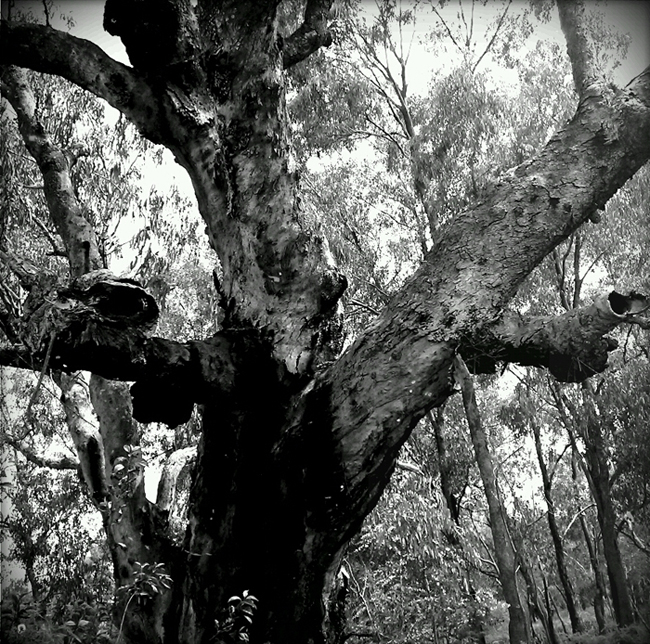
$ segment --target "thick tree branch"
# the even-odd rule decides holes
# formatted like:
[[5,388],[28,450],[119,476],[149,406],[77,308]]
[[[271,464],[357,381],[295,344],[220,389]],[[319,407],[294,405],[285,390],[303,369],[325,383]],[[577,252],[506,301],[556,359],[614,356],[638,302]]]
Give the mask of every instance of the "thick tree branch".
[[572,309],[559,316],[543,316],[528,320],[517,314],[506,314],[498,325],[485,329],[480,338],[475,337],[466,343],[461,343],[461,351],[470,369],[475,373],[494,373],[497,362],[508,362],[548,368],[557,380],[565,382],[579,382],[605,370],[609,353],[617,347],[617,342],[605,335],[621,324],[636,320],[635,316],[647,307],[647,298],[635,293],[625,296],[613,290],[609,295],[604,295],[588,306]]
[[305,11],[304,20],[301,26],[284,40],[283,53],[283,67],[286,69],[307,58],[321,47],[329,47],[332,42],[332,35],[328,27],[328,21],[331,7],[333,3],[332,0],[308,0]]
[[[137,325],[129,325],[127,318],[122,322],[107,315],[111,307],[110,300],[103,302],[104,313],[80,302],[74,303],[68,294],[64,299],[53,298],[53,305],[38,311],[28,324],[28,343],[0,345],[0,365],[40,371],[44,368],[73,372],[79,370],[90,371],[107,378],[135,381],[132,390],[135,419],[144,422],[164,422],[173,427],[188,420],[195,403],[201,403],[231,395],[238,367],[255,354],[245,332],[221,333],[208,340],[184,343],[154,337],[148,338]],[[47,348],[44,343],[37,348],[33,345],[40,338],[51,338],[53,334],[54,339],[49,361],[45,364]],[[237,352],[232,348],[237,344]]]
[[[420,417],[451,395],[450,370],[458,346],[500,322],[505,307],[524,279],[557,245],[586,222],[650,157],[650,74],[643,74],[625,90],[616,90],[614,97],[585,96],[572,120],[549,141],[542,153],[507,174],[479,204],[458,216],[441,230],[439,238],[423,264],[367,330],[348,349],[307,396],[306,407],[322,408],[325,396],[332,417],[327,426],[335,428],[331,459],[342,467],[326,496],[332,500],[323,513],[328,526],[341,525],[341,544],[351,528],[342,517],[363,516],[372,507],[391,472],[399,449]],[[612,312],[621,317],[627,312],[611,302]],[[320,447],[318,459],[325,460],[326,450]],[[327,538],[335,538],[332,529]]]
[[561,27],[567,43],[567,50],[571,64],[575,87],[578,94],[582,97],[590,85],[598,81],[599,77],[595,64],[592,46],[587,32],[584,14],[585,8],[583,0],[558,0],[557,3]]
[[160,141],[161,118],[158,112],[158,102],[150,85],[143,77],[132,69],[114,60],[93,43],[45,26],[30,24],[18,24],[2,21],[0,25],[0,60],[2,64],[29,68],[39,72],[61,76],[105,100],[133,121],[142,133],[153,141]]

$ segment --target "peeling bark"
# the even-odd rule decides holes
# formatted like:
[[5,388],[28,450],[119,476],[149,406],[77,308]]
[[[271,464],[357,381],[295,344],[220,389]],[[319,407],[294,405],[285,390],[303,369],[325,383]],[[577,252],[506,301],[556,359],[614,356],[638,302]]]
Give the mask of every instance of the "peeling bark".
[[475,336],[463,346],[462,353],[473,373],[495,373],[497,361],[547,367],[556,379],[563,382],[579,382],[605,370],[607,366],[608,354],[618,346],[616,341],[606,335],[621,324],[631,320],[637,314],[647,309],[648,301],[645,296],[632,292],[627,296],[613,291],[607,295],[602,296],[589,306],[572,309],[562,315],[528,319],[516,314],[505,314],[498,324]]

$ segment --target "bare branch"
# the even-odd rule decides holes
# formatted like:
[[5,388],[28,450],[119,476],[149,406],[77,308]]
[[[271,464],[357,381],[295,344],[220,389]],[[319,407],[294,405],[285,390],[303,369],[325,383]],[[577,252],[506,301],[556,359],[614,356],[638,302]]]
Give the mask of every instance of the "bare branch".
[[4,441],[21,453],[27,460],[40,467],[48,468],[58,470],[72,470],[77,469],[79,463],[77,459],[69,456],[63,456],[56,458],[38,454],[22,442],[9,436],[4,436]]
[[491,38],[485,49],[472,68],[472,73],[474,73],[480,64],[482,60],[489,51],[495,41],[498,34],[512,2],[512,0],[510,0],[499,20],[494,33]]
[[357,306],[369,312],[374,315],[378,315],[379,311],[373,307],[357,299],[352,299],[347,303],[351,306]]
[[596,69],[593,51],[585,26],[586,22],[584,16],[585,8],[583,0],[558,0],[557,4],[561,27],[567,43],[567,50],[571,64],[575,87],[578,94],[582,97],[588,88],[596,82],[599,76]]
[[160,121],[157,108],[158,102],[148,82],[134,70],[116,61],[91,42],[45,26],[32,24],[20,24],[2,21],[0,25],[0,59],[3,65],[14,65],[45,73],[61,76],[101,98],[130,118],[145,136],[159,143]]
[[449,27],[435,6],[432,6],[433,10],[436,15],[444,27],[453,44],[454,44],[461,53],[463,53],[463,50],[454,37]]
[[[33,216],[31,220],[39,227],[48,240],[52,247],[54,255],[62,257],[67,257],[67,253],[63,249],[59,247],[57,240],[47,227],[37,216]],[[40,186],[41,190],[44,186]]]

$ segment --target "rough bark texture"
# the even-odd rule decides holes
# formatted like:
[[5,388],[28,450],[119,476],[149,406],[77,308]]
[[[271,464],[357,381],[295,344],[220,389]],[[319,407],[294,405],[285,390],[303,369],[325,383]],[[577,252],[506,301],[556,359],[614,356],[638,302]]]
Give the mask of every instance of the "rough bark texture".
[[605,370],[607,366],[608,354],[618,346],[616,341],[606,335],[619,325],[647,308],[649,302],[645,296],[635,293],[624,295],[614,291],[598,298],[590,305],[572,309],[561,315],[525,319],[519,314],[505,314],[498,324],[477,335],[474,346],[463,347],[462,352],[470,369],[476,373],[494,373],[498,362],[516,362],[523,365],[545,365],[557,380],[565,382],[579,382]]
[[[327,42],[326,15],[330,3],[309,0],[302,27],[285,37],[277,31],[277,2],[157,0],[107,0],[104,27],[124,42],[133,67],[118,64],[90,43],[46,27],[1,23],[0,61],[62,76],[103,98],[133,121],[143,135],[168,147],[191,178],[210,241],[220,261],[219,292],[226,311],[222,330],[211,339],[184,344],[148,337],[148,295],[140,290],[128,314],[116,315],[113,277],[102,278],[99,301],[77,286],[52,283],[33,290],[34,311],[61,313],[49,345],[54,366],[93,371],[93,402],[99,413],[106,477],[120,491],[114,460],[132,455],[138,440],[124,414],[176,424],[188,418],[195,401],[203,404],[203,429],[194,474],[187,532],[182,552],[167,545],[165,528],[137,482],[114,495],[105,517],[118,583],[128,586],[136,562],[163,561],[175,584],[146,611],[128,610],[125,637],[142,643],[207,644],[216,634],[215,619],[222,619],[228,597],[248,589],[261,601],[251,632],[252,641],[322,643],[326,599],[344,547],[378,499],[390,477],[399,448],[420,418],[452,393],[451,367],[457,351],[474,355],[486,337],[493,343],[504,309],[524,279],[554,247],[587,221],[650,156],[650,73],[641,74],[625,91],[596,86],[581,102],[572,120],[551,139],[540,154],[502,178],[482,200],[444,227],[422,265],[369,328],[339,357],[342,341],[339,301],[347,283],[334,265],[318,223],[301,208],[299,174],[291,164],[283,69]],[[1,362],[42,370],[48,347],[32,341],[44,327],[45,315],[32,319],[32,335],[0,350]],[[501,331],[504,359],[550,366],[549,352],[519,351]],[[70,233],[60,229],[76,278],[82,228]],[[581,359],[595,342],[603,356],[601,329],[564,350]],[[132,411],[124,389],[97,378],[135,380]],[[608,328],[627,319],[610,301]],[[45,175],[57,172],[56,163],[39,163]],[[10,81],[15,100],[20,101],[21,83]],[[66,200],[64,193],[53,191],[55,208]],[[74,319],[60,312],[69,306],[80,314]],[[73,222],[74,203],[62,221]],[[89,257],[95,257],[95,241],[89,238]],[[129,520],[118,524],[120,510]],[[35,156],[45,147],[29,147]],[[512,641],[525,641],[518,631]]]
[[447,446],[447,439],[445,435],[445,429],[444,408],[437,408],[435,415],[431,412],[428,415],[429,421],[434,432],[436,447],[438,458],[438,464],[441,490],[452,520],[456,525],[460,525],[460,503],[465,491],[468,481],[466,476],[464,481],[460,482],[454,479],[454,463]]
[[[37,163],[43,177],[45,195],[53,224],[63,244],[68,261],[71,281],[64,287],[56,275],[41,271],[24,260],[2,253],[5,263],[12,268],[28,291],[18,335],[27,351],[20,351],[22,363],[41,370],[41,378],[49,370],[60,389],[68,429],[75,446],[82,475],[92,499],[101,513],[114,565],[114,575],[118,589],[132,584],[136,564],[162,562],[171,567],[176,555],[167,538],[165,521],[144,496],[143,464],[129,457],[140,442],[133,419],[130,393],[124,383],[113,383],[93,374],[88,382],[75,363],[75,355],[84,354],[88,360],[103,362],[109,375],[116,368],[111,359],[116,347],[127,346],[120,356],[133,358],[133,345],[142,341],[156,319],[158,310],[154,299],[135,283],[117,279],[102,269],[95,233],[72,187],[70,171],[75,155],[54,145],[37,117],[34,97],[25,72],[16,68],[2,68],[1,81],[15,113],[24,144]],[[126,611],[123,634],[133,641],[155,642],[165,637],[161,620],[170,599],[163,595],[144,606],[130,602],[126,593],[116,605],[116,620]],[[115,467],[120,458],[122,471]]]

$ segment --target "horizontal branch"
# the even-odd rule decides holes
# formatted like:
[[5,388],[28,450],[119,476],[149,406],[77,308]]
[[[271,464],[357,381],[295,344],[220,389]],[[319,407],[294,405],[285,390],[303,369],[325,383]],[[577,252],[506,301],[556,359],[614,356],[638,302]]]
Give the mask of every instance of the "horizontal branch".
[[[194,404],[232,394],[237,367],[255,354],[244,331],[223,332],[207,340],[182,343],[149,336],[158,315],[158,307],[153,297],[135,281],[117,278],[105,270],[87,273],[66,286],[51,281],[48,274],[32,276],[31,290],[24,304],[24,313],[21,323],[22,334],[20,343],[0,345],[0,364],[43,372],[49,369],[67,372],[88,371],[108,379],[136,382],[132,388],[134,418],[142,422],[164,422],[173,427],[189,420]],[[237,347],[238,355],[234,354],[233,346]]]
[[40,72],[60,76],[103,99],[130,118],[141,132],[151,140],[156,142],[160,139],[161,118],[157,111],[158,102],[148,82],[138,73],[108,56],[103,50],[91,42],[46,26],[2,21],[0,25],[0,60],[2,64],[28,68]]
[[637,314],[647,308],[648,302],[644,296],[634,293],[627,296],[613,291],[589,305],[571,310],[559,316],[543,316],[527,319],[517,314],[506,314],[498,325],[483,330],[480,335],[460,344],[460,350],[472,373],[495,373],[497,362],[514,363],[530,366],[546,367],[557,380],[564,382],[579,382],[605,370],[607,366],[608,354],[618,346],[615,340],[605,335],[623,323],[634,321]]

